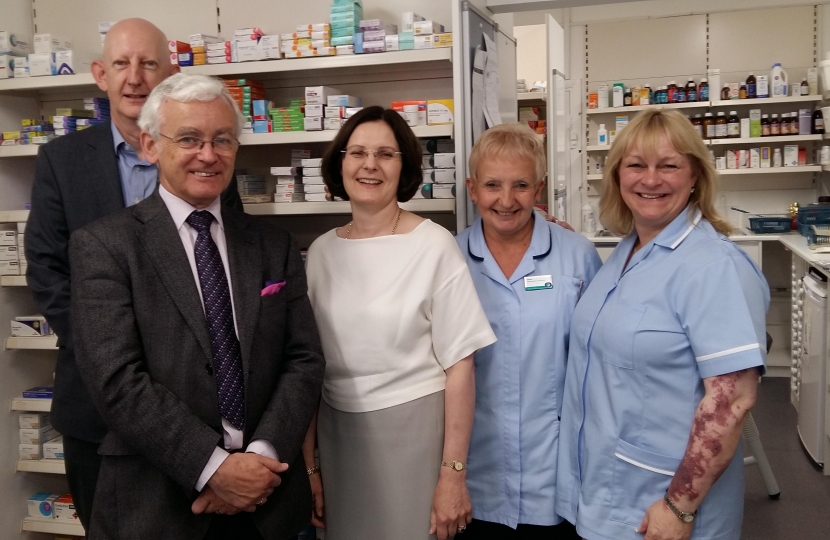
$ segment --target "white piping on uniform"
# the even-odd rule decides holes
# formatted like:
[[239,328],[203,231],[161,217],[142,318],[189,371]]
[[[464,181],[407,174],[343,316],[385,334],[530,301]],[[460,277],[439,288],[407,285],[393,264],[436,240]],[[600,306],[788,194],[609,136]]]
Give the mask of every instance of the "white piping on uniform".
[[695,216],[692,223],[679,239],[677,239],[670,247],[671,249],[675,249],[691,232],[700,221],[702,217],[702,213],[700,209],[697,209]]
[[733,348],[710,354],[698,357],[695,358],[699,362],[705,361],[737,353],[751,350],[756,349],[760,349],[760,344],[756,343]]
[[619,453],[614,453],[615,457],[640,468],[653,472],[669,476],[674,476],[675,472],[649,466],[624,456]]

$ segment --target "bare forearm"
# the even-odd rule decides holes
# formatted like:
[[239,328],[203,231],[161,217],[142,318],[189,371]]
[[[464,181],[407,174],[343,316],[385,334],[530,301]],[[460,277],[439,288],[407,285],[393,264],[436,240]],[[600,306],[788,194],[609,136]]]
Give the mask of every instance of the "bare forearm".
[[443,461],[461,461],[466,462],[473,422],[475,399],[475,382],[472,355],[454,365],[446,371],[447,377],[445,396],[445,432],[443,454]]
[[686,452],[666,493],[682,510],[690,511],[696,510],[712,486],[728,467],[739,443],[744,422],[754,402],[757,383],[757,371],[753,368],[712,378],[705,380],[706,394],[700,403],[696,412]]

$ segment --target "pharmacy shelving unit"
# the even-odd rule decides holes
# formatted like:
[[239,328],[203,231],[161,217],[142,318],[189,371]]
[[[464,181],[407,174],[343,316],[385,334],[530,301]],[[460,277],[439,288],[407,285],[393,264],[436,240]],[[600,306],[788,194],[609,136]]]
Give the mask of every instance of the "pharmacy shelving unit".
[[7,337],[5,340],[5,350],[58,350],[57,343],[57,336],[51,335],[52,336],[34,337]]
[[19,286],[27,286],[26,277],[24,276],[0,276],[0,286],[4,287]]
[[38,532],[42,533],[64,535],[77,536],[82,537],[86,535],[81,524],[53,519],[43,518],[36,518],[28,517],[23,520],[21,528],[22,531]]
[[[264,82],[299,76],[311,76],[353,74],[357,69],[361,72],[381,72],[402,73],[414,69],[451,69],[452,48],[426,50],[400,51],[376,54],[334,56],[186,67],[181,71],[221,77],[234,76],[255,78]],[[0,80],[0,95],[59,94],[93,90],[97,88],[91,74],[80,74],[46,77]],[[275,215],[349,214],[348,205],[329,203],[269,203],[245,205],[246,212],[256,215]],[[264,134],[242,134],[239,142],[245,147],[268,145],[289,145],[331,142],[338,131],[302,131]],[[405,206],[409,210],[421,213],[454,213],[456,206],[455,199],[430,199],[414,201]],[[418,138],[439,137],[450,137],[454,135],[454,125],[417,126],[412,130]],[[21,145],[17,146],[0,146],[0,158],[19,158],[37,156],[39,145]],[[545,96],[540,93],[534,93],[534,99]]]
[[63,459],[42,459],[38,460],[17,460],[16,469],[19,472],[29,472],[64,475],[66,474],[65,463]]

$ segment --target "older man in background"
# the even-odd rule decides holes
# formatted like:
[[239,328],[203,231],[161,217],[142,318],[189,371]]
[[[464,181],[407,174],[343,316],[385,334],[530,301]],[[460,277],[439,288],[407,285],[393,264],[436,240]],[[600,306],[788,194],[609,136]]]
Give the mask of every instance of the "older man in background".
[[[178,66],[170,64],[166,37],[157,27],[143,19],[125,19],[113,25],[104,42],[103,60],[93,62],[92,71],[98,87],[108,95],[112,121],[58,138],[41,148],[38,154],[30,217],[27,225],[26,254],[28,262],[27,280],[36,304],[57,334],[60,349],[56,366],[54,396],[51,417],[54,427],[63,435],[67,476],[76,509],[84,527],[89,525],[100,462],[98,447],[107,431],[107,426],[95,408],[81,379],[76,364],[71,325],[70,300],[70,272],[68,244],[71,233],[98,219],[137,203],[152,194],[158,183],[157,166],[148,162],[140,150],[138,116],[149,94],[160,82],[178,71]],[[242,207],[234,182],[224,195],[227,205]]]

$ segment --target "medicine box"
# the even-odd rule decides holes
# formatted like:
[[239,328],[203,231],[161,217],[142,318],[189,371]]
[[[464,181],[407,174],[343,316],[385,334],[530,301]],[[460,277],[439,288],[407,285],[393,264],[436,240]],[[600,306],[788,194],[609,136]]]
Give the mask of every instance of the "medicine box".
[[454,116],[453,99],[446,99],[442,100],[427,100],[427,121],[428,125],[437,125],[452,124],[454,121]]
[[29,498],[28,503],[28,513],[29,517],[40,518],[53,518],[54,508],[53,509],[54,502],[60,496],[44,492],[38,492]]
[[761,109],[752,109],[749,111],[750,131],[750,137],[754,138],[762,136],[761,119]]
[[[455,168],[448,168],[446,169],[435,169],[431,170],[429,175],[429,179],[431,183],[455,183]],[[427,183],[427,176],[425,170],[424,178],[424,182]]]
[[761,155],[760,148],[751,148],[749,154],[749,168],[760,168],[761,159]]
[[325,104],[307,104],[305,107],[305,117],[323,117],[324,115]]
[[60,75],[86,73],[90,73],[91,69],[92,60],[90,56],[74,50],[63,50],[55,53],[56,74]]
[[28,56],[29,75],[33,77],[38,76],[49,76],[56,75],[57,73],[54,53],[33,53]]
[[0,54],[7,53],[5,54],[26,55],[33,52],[30,43],[22,38],[22,36],[9,31],[0,31]]
[[304,197],[303,193],[299,193],[274,194],[274,202],[279,203],[304,202]]
[[44,317],[40,316],[20,316],[11,321],[11,335],[15,337],[39,337],[49,335],[53,333]]
[[0,53],[0,80],[5,79],[14,78],[14,71],[13,58],[10,54]]
[[39,444],[19,444],[19,460],[38,460],[43,458],[42,450],[42,446]]
[[424,157],[425,163],[428,159],[431,167],[437,169],[455,169],[455,153],[437,153]]
[[304,186],[313,185],[324,185],[324,180],[322,176],[305,176],[302,178]]
[[744,118],[740,120],[740,138],[751,138],[751,133],[750,118]]
[[291,158],[302,159],[307,159],[311,157],[311,149],[291,149]]
[[19,414],[19,429],[39,429],[47,426],[51,427],[50,414],[46,412],[24,412]]
[[19,261],[19,248],[15,245],[13,246],[0,246],[0,261]]
[[412,31],[416,36],[421,35],[427,35],[444,33],[444,26],[428,19],[423,21],[418,21],[413,23],[413,27]]
[[399,41],[399,37],[396,33],[396,35],[389,35],[385,36],[385,45],[386,51],[396,51],[400,50]]
[[432,199],[432,188],[433,184],[422,184],[417,191],[413,197],[413,199]]
[[404,12],[401,19],[402,23],[400,31],[403,32],[414,32],[414,23],[424,21],[425,18],[412,12]]
[[340,94],[338,95],[331,95],[327,96],[327,103],[326,103],[328,107],[358,107],[362,106],[362,102],[361,98],[353,96]]
[[322,167],[322,158],[303,158],[302,161],[302,167]]
[[313,104],[317,104],[326,105],[328,96],[342,94],[342,92],[335,88],[323,86],[317,86],[313,87],[305,87],[305,95],[306,105]]
[[59,51],[64,51],[72,48],[71,41],[63,39],[49,33],[42,33],[40,34],[34,34],[34,38],[33,42],[34,46],[34,53],[51,53]]
[[305,131],[319,131],[323,130],[323,117],[306,117],[304,120],[304,127]]
[[444,48],[452,46],[452,33],[442,33],[438,34],[434,34],[432,37],[433,41],[433,48]]
[[79,519],[71,496],[70,494],[64,494],[54,501],[54,515],[55,519],[63,521],[70,521],[79,523]]
[[20,275],[20,265],[19,261],[0,261],[0,276],[5,275]]
[[327,193],[306,193],[304,196],[304,202],[326,202],[330,201],[330,195]]
[[313,184],[304,185],[304,191],[306,194],[313,193],[327,193],[327,189],[325,185]]
[[270,174],[274,176],[293,176],[298,174],[299,172],[297,167],[270,167]]
[[321,167],[304,167],[302,171],[303,177],[310,176],[321,176]]
[[347,107],[345,110],[345,114],[344,118],[348,119],[358,112],[364,108],[362,107]]
[[64,459],[64,455],[63,440],[62,436],[58,436],[42,445],[44,459]]
[[783,164],[786,167],[798,167],[798,145],[785,145],[784,149]]
[[760,168],[769,168],[771,165],[771,147],[760,147]]
[[433,45],[432,36],[430,35],[414,35],[414,50],[432,49]]
[[19,429],[20,439],[20,444],[27,444],[40,445],[60,435],[51,425],[37,429]]
[[432,195],[434,199],[450,199],[455,198],[455,192],[456,188],[455,184],[432,184]]
[[332,118],[324,118],[324,130],[339,130],[342,126],[343,119],[337,117]]
[[0,230],[0,246],[14,246],[18,244],[16,238],[17,234],[15,230]]
[[339,106],[326,106],[324,109],[324,116],[327,118],[345,118],[345,112],[346,108]]

